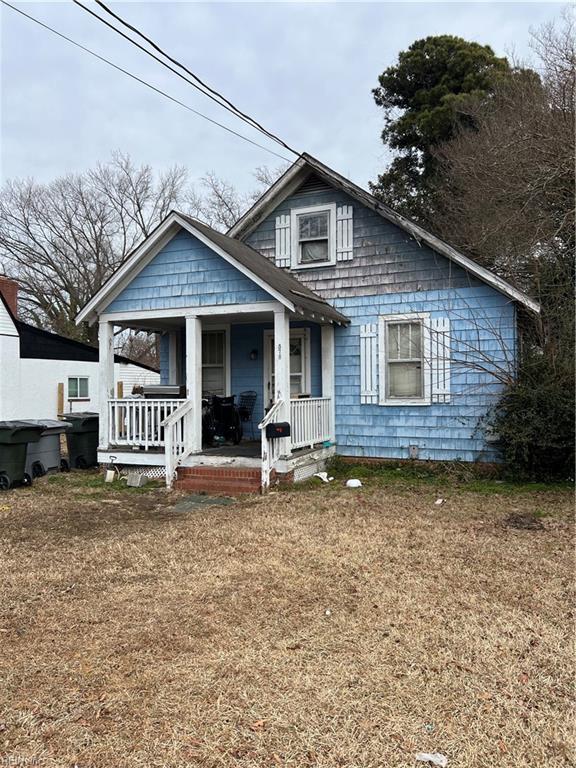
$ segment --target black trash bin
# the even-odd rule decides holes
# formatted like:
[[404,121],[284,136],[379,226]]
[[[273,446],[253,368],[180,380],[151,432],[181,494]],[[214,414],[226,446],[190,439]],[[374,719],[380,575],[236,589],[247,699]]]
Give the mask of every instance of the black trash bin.
[[68,462],[61,456],[61,435],[71,429],[72,425],[68,422],[51,419],[42,419],[38,420],[25,420],[29,424],[41,427],[42,431],[39,441],[28,445],[26,461],[26,473],[34,478],[39,477],[51,472],[68,469]]
[[42,427],[25,421],[1,421],[0,426],[0,490],[7,490],[16,485],[30,485],[32,481],[32,476],[26,472],[26,457],[28,444],[38,442],[42,432]]
[[63,419],[72,426],[66,433],[68,452],[68,459],[70,468],[86,469],[97,465],[97,453],[99,433],[99,413],[87,412],[63,414]]

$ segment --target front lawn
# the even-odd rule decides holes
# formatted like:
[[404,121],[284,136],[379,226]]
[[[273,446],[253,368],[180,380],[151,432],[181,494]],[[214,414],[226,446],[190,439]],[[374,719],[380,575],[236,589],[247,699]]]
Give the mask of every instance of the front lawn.
[[343,475],[357,472],[340,468],[334,483],[219,503],[181,503],[185,496],[149,486],[131,491],[118,484],[106,488],[95,473],[61,475],[0,496],[0,681],[0,763],[81,768],[339,766],[353,768],[414,767],[416,751],[439,752],[447,756],[449,768],[574,765],[571,711],[573,662],[571,609],[573,602],[572,494],[568,489],[506,485],[484,480],[474,485],[400,473],[391,478],[364,471],[363,489],[343,489]]

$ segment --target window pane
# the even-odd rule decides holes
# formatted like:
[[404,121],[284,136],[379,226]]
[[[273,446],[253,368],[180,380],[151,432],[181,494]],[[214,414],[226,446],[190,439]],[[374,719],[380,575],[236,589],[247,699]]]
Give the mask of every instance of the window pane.
[[389,360],[399,359],[399,348],[400,344],[399,339],[399,332],[400,326],[397,324],[388,324],[387,328],[388,332],[387,355]]
[[409,356],[408,357],[422,359],[422,327],[421,323],[411,323],[411,332]]
[[290,341],[290,369],[291,373],[301,373],[303,369],[302,344],[302,338],[295,338]]
[[302,242],[300,245],[300,263],[306,263],[323,262],[328,261],[329,257],[328,252],[328,240],[315,240],[307,242]]
[[79,393],[79,397],[84,398],[88,398],[88,378],[79,378],[79,385],[78,389]]
[[206,395],[214,395],[225,396],[224,366],[221,367],[204,367],[202,373],[202,392]]
[[422,397],[422,367],[420,363],[388,363],[388,393],[389,397],[407,398],[412,397]]
[[78,398],[78,378],[68,378],[68,398]]
[[202,342],[202,361],[204,365],[223,365],[224,357],[224,349],[225,331],[211,331],[203,333]]
[[299,239],[304,240],[316,238],[328,238],[328,221],[329,213],[326,211],[321,213],[305,214],[298,216],[299,226]]
[[399,359],[403,360],[416,359],[421,359],[422,355],[422,332],[421,323],[416,322],[412,323],[392,323],[388,324],[388,359],[391,360]]
[[298,373],[299,374],[291,374],[290,379],[290,392],[292,396],[303,394],[302,379],[302,374]]

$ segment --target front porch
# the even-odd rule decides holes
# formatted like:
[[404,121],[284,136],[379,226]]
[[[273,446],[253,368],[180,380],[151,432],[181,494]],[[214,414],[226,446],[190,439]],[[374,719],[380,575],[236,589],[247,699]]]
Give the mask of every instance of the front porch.
[[[265,489],[277,479],[302,479],[319,470],[334,450],[334,325],[321,317],[307,320],[270,301],[266,306],[223,308],[195,308],[194,316],[162,311],[138,313],[134,316],[104,315],[100,317],[101,379],[106,406],[101,413],[98,457],[100,462],[154,468],[163,473],[169,487],[189,469],[203,467],[244,469],[259,473],[258,487]],[[143,329],[161,334],[161,379],[163,384],[179,387],[185,396],[177,398],[132,396],[130,392],[114,397],[109,373],[112,341],[117,327]],[[255,392],[254,411],[242,423],[244,435],[239,444],[208,445],[202,438],[202,398],[211,395],[234,396],[238,404],[241,392]],[[278,439],[266,436],[266,425],[279,422],[290,424],[290,436]]]

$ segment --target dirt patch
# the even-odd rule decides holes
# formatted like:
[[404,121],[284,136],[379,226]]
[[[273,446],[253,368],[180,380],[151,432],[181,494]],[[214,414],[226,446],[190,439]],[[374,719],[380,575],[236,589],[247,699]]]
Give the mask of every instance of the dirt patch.
[[[174,508],[185,496],[145,487],[139,494],[80,481],[75,472],[67,482],[44,483],[0,496],[0,677],[0,755],[6,760],[36,759],[38,765],[114,768],[203,766],[251,768],[269,766],[414,767],[415,752],[443,752],[452,768],[573,765],[572,684],[572,496],[567,492],[480,493],[447,487],[383,487],[366,479],[363,489],[347,491],[338,480],[329,486],[220,503]],[[543,525],[537,532],[504,523],[517,513],[534,513]]]

